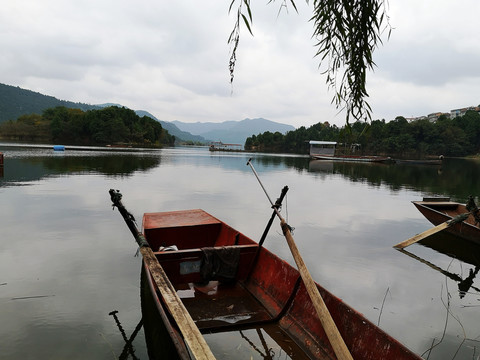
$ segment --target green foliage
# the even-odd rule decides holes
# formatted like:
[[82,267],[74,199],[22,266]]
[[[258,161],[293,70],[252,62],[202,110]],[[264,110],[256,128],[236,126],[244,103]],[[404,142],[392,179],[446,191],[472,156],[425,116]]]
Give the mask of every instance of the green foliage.
[[296,130],[288,132],[284,135],[279,132],[272,133],[268,131],[262,134],[254,135],[246,139],[245,145],[244,146],[246,150],[255,151],[275,152],[296,153],[305,153],[309,150],[307,144],[309,140],[330,140],[334,141],[338,136],[339,130],[335,125],[331,126],[327,123],[319,123],[312,126],[307,129],[303,126]]
[[301,127],[284,135],[267,133],[255,135],[246,139],[245,149],[253,151],[280,152],[306,154],[309,150],[308,141],[313,140],[335,141],[346,144],[360,144],[360,150],[363,154],[376,155],[386,155],[403,158],[422,158],[428,156],[466,156],[480,153],[480,114],[474,111],[468,111],[464,116],[450,119],[442,115],[435,123],[425,119],[409,122],[403,117],[398,117],[394,120],[387,123],[383,120],[374,120],[369,124],[359,121],[339,129],[326,123],[319,123],[307,128]]
[[84,112],[79,109],[72,109],[64,107],[47,108],[42,115],[28,115],[20,117],[17,121],[9,121],[0,125],[0,135],[5,138],[22,139],[37,141],[47,141],[68,144],[90,145],[123,144],[146,146],[173,145],[175,138],[162,128],[160,123],[146,116],[140,118],[133,110],[113,106],[98,110],[91,110]]
[[48,122],[42,119],[41,115],[35,114],[29,115],[23,115],[19,117],[16,121],[10,120],[0,124],[0,135],[5,138],[10,138],[22,140],[27,141],[33,141],[39,137],[47,137],[50,131]]
[[[346,110],[346,119],[347,125],[351,116],[356,120],[371,120],[371,110],[369,105],[364,99],[369,96],[366,87],[367,70],[372,70],[374,66],[373,55],[374,50],[381,42],[381,35],[384,29],[383,23],[385,18],[384,4],[382,0],[366,0],[362,1],[338,0],[313,0],[314,11],[311,19],[314,23],[314,36],[317,40],[317,54],[320,58],[321,64],[326,64],[327,68],[324,73],[328,76],[326,81],[330,88],[334,88],[336,94],[333,99],[336,104],[337,108],[344,106]],[[340,82],[337,78],[343,73]]]

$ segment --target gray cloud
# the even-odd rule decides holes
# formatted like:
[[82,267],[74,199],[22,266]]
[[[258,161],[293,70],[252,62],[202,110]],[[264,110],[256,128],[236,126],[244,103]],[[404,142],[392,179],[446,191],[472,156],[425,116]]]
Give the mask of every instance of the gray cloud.
[[[150,0],[131,1],[89,0],[70,2],[55,0],[18,0],[3,5],[0,14],[0,65],[3,71],[0,82],[29,89],[68,100],[92,103],[116,102],[135,109],[146,109],[162,120],[203,121],[239,120],[245,117],[263,117],[297,126],[308,126],[321,121],[344,125],[344,118],[331,103],[333,92],[328,90],[319,71],[312,38],[311,7],[298,2],[299,14],[291,9],[278,15],[279,4],[253,4],[253,38],[243,27],[233,89],[229,83],[228,62],[230,49],[227,40],[234,23],[234,14],[228,15],[228,3],[209,7],[197,1],[166,2]],[[480,8],[478,1],[470,0],[458,4],[440,0],[432,7],[428,1],[407,1],[390,3],[389,13],[394,30],[390,39],[374,54],[378,67],[369,77],[368,88],[375,118],[391,119],[398,115],[424,114],[434,111],[470,105],[480,88],[473,79],[480,76],[477,65],[480,55],[475,15]]]

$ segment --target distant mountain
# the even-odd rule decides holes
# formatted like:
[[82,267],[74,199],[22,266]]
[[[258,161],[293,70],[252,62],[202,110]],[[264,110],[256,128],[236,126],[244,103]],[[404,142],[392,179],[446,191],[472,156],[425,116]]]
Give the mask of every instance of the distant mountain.
[[188,132],[180,130],[173,122],[168,122],[157,119],[155,116],[148,112],[143,110],[135,110],[136,114],[141,117],[146,116],[151,118],[160,122],[163,128],[165,129],[178,140],[183,141],[190,141],[202,143],[207,143],[210,142],[201,136],[193,135]]
[[268,131],[273,132],[279,132],[283,134],[288,131],[295,130],[293,126],[275,122],[261,118],[250,119],[248,118],[240,121],[227,121],[220,123],[214,123],[210,122],[202,123],[198,122],[194,123],[188,123],[177,121],[171,122],[179,129],[195,135],[199,135],[206,139],[228,143],[244,144],[247,137]]
[[169,134],[173,135],[179,140],[186,141],[190,141],[207,144],[209,141],[203,137],[198,135],[192,135],[191,133],[184,131],[180,130],[176,125],[171,122],[167,122],[160,120],[160,122],[163,128],[167,130]]
[[[168,122],[160,120],[145,110],[135,110],[137,115],[150,117],[160,122],[163,128],[173,135],[179,140],[207,143],[211,141],[221,141],[225,143],[229,143],[244,144],[247,137],[268,131],[285,133],[291,130],[296,130],[293,126],[278,123],[261,118],[251,119],[245,119],[241,121],[227,121],[220,123],[204,122],[206,123],[187,123],[178,121]],[[45,109],[52,108],[59,106],[64,106],[68,108],[77,108],[84,111],[105,108],[103,107],[114,106],[123,107],[121,104],[109,103],[93,105],[62,100],[18,87],[2,84],[0,84],[0,123],[9,120],[16,120],[21,116],[35,113],[42,114]]]
[[60,100],[54,97],[45,95],[39,93],[13,86],[2,84],[0,84],[0,123],[9,120],[14,120],[23,115],[35,113],[40,115],[46,109],[60,106],[64,106],[68,108],[79,108],[83,110],[99,109],[98,106],[72,102],[68,101]]

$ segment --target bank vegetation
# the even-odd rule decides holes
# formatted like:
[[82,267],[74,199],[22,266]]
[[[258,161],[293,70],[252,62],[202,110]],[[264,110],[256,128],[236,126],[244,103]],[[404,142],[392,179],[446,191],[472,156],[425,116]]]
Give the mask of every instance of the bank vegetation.
[[10,140],[67,144],[74,145],[123,145],[157,147],[174,145],[175,137],[169,134],[158,121],[146,116],[140,117],[132,110],[113,106],[98,110],[83,111],[79,109],[66,108],[61,106],[44,110],[42,114],[21,115],[17,120],[10,120],[0,124],[0,138]]
[[334,141],[345,144],[359,144],[360,152],[365,155],[386,155],[401,158],[422,158],[440,155],[458,157],[480,154],[480,114],[475,111],[469,111],[463,116],[451,119],[443,115],[433,122],[427,119],[408,121],[403,117],[398,117],[394,120],[387,122],[383,120],[374,120],[369,123],[357,122],[341,128],[327,123],[318,123],[307,128],[302,126],[296,130],[288,132],[284,135],[278,132],[274,133],[267,132],[249,137],[245,143],[245,150],[252,151],[306,154],[309,150],[308,141],[315,140]]

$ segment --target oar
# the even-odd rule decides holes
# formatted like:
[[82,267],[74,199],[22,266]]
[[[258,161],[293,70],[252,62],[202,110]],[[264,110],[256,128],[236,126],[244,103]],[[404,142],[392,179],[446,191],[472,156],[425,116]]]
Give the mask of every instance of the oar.
[[168,308],[180,330],[189,349],[195,359],[215,359],[215,358],[204,338],[177,294],[175,289],[171,283],[145,238],[143,234],[138,231],[135,223],[135,219],[131,213],[129,213],[121,202],[122,194],[117,190],[110,189],[109,193],[114,207],[117,207],[135,238],[139,246],[144,261],[147,265]]
[[354,360],[339,332],[337,327],[330,314],[319,292],[317,287],[308,270],[299,252],[292,235],[291,234],[290,227],[280,214],[278,210],[274,205],[260,180],[258,175],[249,159],[247,163],[251,168],[261,186],[264,191],[281,223],[281,227],[295,261],[307,291],[313,304],[325,332],[335,353],[336,357],[340,360]]
[[393,246],[396,249],[402,249],[417,242],[426,238],[432,235],[448,228],[452,226],[457,223],[461,222],[467,219],[470,214],[470,212],[462,214],[456,216],[451,219],[436,226],[399,243]]

